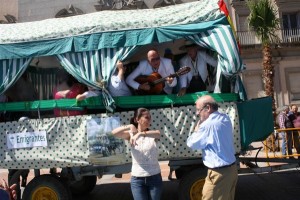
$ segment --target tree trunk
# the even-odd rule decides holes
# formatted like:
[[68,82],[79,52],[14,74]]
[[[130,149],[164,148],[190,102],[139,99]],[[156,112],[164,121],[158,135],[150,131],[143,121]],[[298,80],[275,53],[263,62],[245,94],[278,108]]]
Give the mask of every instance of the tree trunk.
[[276,114],[275,110],[276,110],[275,104],[274,93],[274,67],[272,64],[272,56],[270,44],[269,43],[263,45],[263,64],[262,62],[263,68],[263,72],[262,76],[264,84],[264,87],[266,95],[271,97],[272,99],[272,108],[274,119],[275,121]]

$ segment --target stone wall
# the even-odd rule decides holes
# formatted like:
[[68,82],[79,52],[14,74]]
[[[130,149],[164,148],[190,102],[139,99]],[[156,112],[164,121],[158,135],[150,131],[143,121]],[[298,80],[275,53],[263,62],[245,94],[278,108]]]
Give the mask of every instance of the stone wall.
[[5,3],[5,0],[0,0],[0,20],[5,20],[4,15],[8,14],[12,15],[16,17],[18,22],[25,22],[36,21],[45,19],[50,18],[54,18],[58,13],[64,9],[70,15],[74,15],[76,14],[75,10],[78,9],[84,13],[88,13],[106,10],[116,10],[139,9],[155,8],[159,7],[173,5],[183,3],[191,2],[197,0],[83,0],[85,1],[79,0],[34,0],[36,1],[28,0],[11,0],[12,3],[9,4]]

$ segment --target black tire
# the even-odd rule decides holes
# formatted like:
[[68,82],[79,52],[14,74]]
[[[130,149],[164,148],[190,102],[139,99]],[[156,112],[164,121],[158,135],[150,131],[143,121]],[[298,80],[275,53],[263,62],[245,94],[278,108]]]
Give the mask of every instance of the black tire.
[[184,175],[184,174],[188,172],[183,168],[179,168],[175,170],[175,175],[177,179],[181,179]]
[[202,198],[202,190],[204,185],[206,174],[207,176],[207,170],[204,168],[197,168],[190,172],[185,173],[183,177],[181,179],[179,185],[179,200],[201,200]]
[[80,180],[76,181],[72,181],[69,186],[72,194],[75,195],[82,195],[90,193],[94,188],[96,184],[97,180],[97,177],[95,176],[82,176],[82,177]]
[[63,180],[62,180],[58,177],[51,175],[42,175],[36,177],[29,182],[25,188],[22,199],[23,200],[41,199],[46,200],[71,200],[72,198],[71,194],[68,187],[66,185]]

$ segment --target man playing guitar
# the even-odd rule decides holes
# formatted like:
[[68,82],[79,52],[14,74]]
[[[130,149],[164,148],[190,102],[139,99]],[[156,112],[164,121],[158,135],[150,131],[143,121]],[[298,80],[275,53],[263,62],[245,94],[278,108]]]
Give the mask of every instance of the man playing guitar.
[[147,91],[150,91],[152,86],[149,84],[150,80],[143,83],[137,82],[136,78],[142,75],[145,75],[153,78],[153,76],[149,76],[149,75],[153,75],[155,74],[161,76],[159,77],[164,77],[165,83],[163,83],[164,87],[163,87],[162,91],[155,92],[155,94],[161,93],[162,94],[171,94],[172,92],[172,88],[176,86],[177,84],[177,79],[169,76],[174,73],[174,68],[170,59],[163,58],[159,56],[157,50],[153,49],[148,51],[147,56],[147,60],[140,61],[139,65],[135,68],[135,69],[126,79],[126,83],[135,90],[141,91],[145,94],[147,94]]

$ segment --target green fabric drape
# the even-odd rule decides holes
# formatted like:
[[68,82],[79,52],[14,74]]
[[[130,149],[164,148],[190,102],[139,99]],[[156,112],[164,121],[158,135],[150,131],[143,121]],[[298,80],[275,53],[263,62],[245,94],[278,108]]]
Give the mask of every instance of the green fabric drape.
[[[100,87],[95,84],[96,78],[100,80],[103,84],[102,88],[109,79],[114,70],[115,63],[118,59],[122,60],[121,56],[111,56],[109,52],[118,53],[119,49],[135,49],[136,46],[144,46],[150,44],[159,44],[185,38],[188,38],[203,46],[215,51],[219,54],[218,61],[217,75],[215,92],[220,92],[220,78],[223,73],[230,80],[234,86],[234,92],[239,93],[242,100],[247,99],[246,94],[239,75],[244,68],[232,30],[225,15],[219,9],[218,0],[204,0],[202,1],[194,2],[155,9],[106,12],[101,12],[61,19],[54,19],[36,22],[30,26],[39,27],[44,27],[42,32],[29,33],[27,28],[28,24],[21,24],[2,26],[4,31],[0,32],[0,53],[0,59],[53,55],[57,55],[63,65],[69,73],[78,78],[79,81],[95,88]],[[24,31],[24,35],[18,34],[12,38],[10,33],[16,30],[20,32]],[[88,67],[92,62],[101,63],[98,68],[92,68]],[[87,59],[91,55],[96,59]],[[102,89],[104,95],[109,94]],[[86,61],[81,63],[79,60]],[[187,10],[190,12],[181,12]],[[74,70],[71,66],[75,66]],[[78,74],[82,74],[81,78]]]
[[237,104],[239,119],[240,124],[241,144],[242,149],[246,150],[251,143],[255,141],[261,141],[267,138],[270,134],[274,132],[274,124],[273,120],[274,120],[272,112],[272,99],[269,97],[265,97],[263,98],[255,99],[242,102],[238,103]]
[[53,90],[57,84],[57,73],[59,69],[57,68],[42,68],[31,66],[29,67],[28,68],[28,74],[31,81],[33,85],[37,90],[38,96],[39,94],[39,99],[43,99],[45,100],[49,99],[53,99]]
[[[48,56],[67,53],[70,52],[83,52],[108,48],[114,48],[136,46],[141,46],[156,43],[168,42],[190,36],[191,35],[198,34],[204,31],[212,30],[216,27],[223,24],[227,25],[228,21],[224,15],[220,15],[218,18],[210,21],[203,21],[197,22],[190,21],[186,24],[162,26],[154,26],[146,28],[134,29],[128,29],[124,23],[124,28],[125,29],[107,32],[99,32],[91,34],[81,35],[73,35],[67,38],[36,41],[31,41],[24,43],[16,43],[0,44],[0,59],[14,58],[27,57]],[[226,34],[221,32],[218,34]]]
[[122,61],[129,57],[137,50],[137,45],[132,47],[124,48],[119,48],[101,49],[97,51],[92,51],[72,53],[59,54],[57,57],[63,67],[73,76],[80,82],[88,86],[89,87],[97,89],[101,91],[103,102],[107,110],[113,112],[115,108],[115,103],[113,99],[109,93],[106,88],[108,82],[111,76],[115,69],[115,66],[118,60]]
[[25,71],[32,59],[33,58],[21,58],[19,59],[10,59],[0,60],[0,84],[0,94],[2,94],[11,86],[16,83],[16,82],[22,75]]
[[208,22],[218,19],[224,15],[219,11],[218,0],[202,0],[199,1],[152,9],[122,10],[115,10],[100,12],[96,12],[64,18],[53,18],[39,21],[24,23],[4,24],[0,24],[0,59],[7,59],[25,57],[35,57],[45,55],[53,55],[65,53],[75,50],[77,52],[95,50],[106,48],[112,48],[147,44],[152,43],[156,36],[157,28],[190,24],[197,24],[197,25]]

